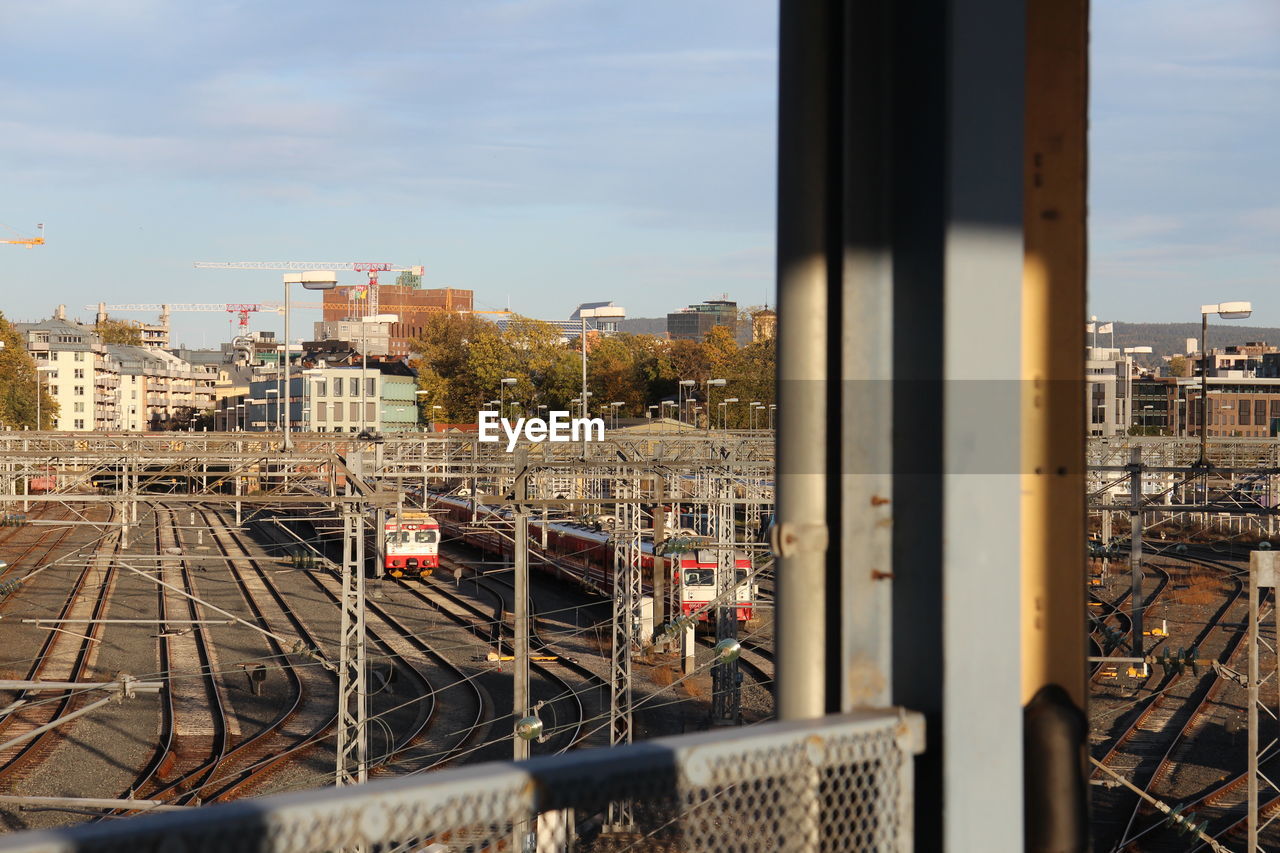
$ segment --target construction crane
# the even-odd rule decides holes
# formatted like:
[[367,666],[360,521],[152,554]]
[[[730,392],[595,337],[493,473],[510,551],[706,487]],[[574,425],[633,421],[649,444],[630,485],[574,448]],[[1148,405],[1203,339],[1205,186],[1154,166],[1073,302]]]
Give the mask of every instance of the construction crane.
[[[104,315],[109,311],[129,312],[138,311],[158,312],[161,316],[161,324],[167,326],[169,312],[222,312],[238,314],[241,333],[247,332],[250,313],[269,312],[280,314],[284,312],[284,304],[279,302],[265,302],[263,303],[196,303],[174,304],[144,303],[108,305],[102,303],[85,305],[84,309],[96,309],[99,315]],[[299,302],[292,302],[292,308],[323,308],[323,303]]]
[[420,277],[424,271],[424,266],[398,267],[391,263],[379,262],[324,263],[312,262],[286,261],[284,262],[195,262],[195,268],[300,271],[337,270],[349,270],[366,273],[368,277],[368,285],[362,288],[359,297],[365,299],[365,316],[372,316],[379,313],[378,276],[379,272],[409,272]]
[[[32,248],[35,246],[44,244],[45,240],[43,235],[44,225],[41,223],[36,226],[38,234],[36,237],[15,239],[0,239],[0,244],[12,244],[21,245],[27,248]],[[14,233],[13,229],[3,226],[8,230]]]

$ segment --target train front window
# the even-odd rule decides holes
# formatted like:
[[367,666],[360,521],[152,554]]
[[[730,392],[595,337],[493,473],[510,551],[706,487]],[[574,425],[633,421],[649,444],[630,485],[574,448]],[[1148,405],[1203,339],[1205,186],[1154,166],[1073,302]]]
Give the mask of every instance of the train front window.
[[746,583],[748,575],[747,569],[737,569],[735,575],[737,584],[740,585]]
[[711,584],[711,573],[698,570],[686,570],[684,573],[684,584],[688,586],[699,586]]
[[436,544],[438,541],[438,531],[432,530],[427,530],[425,531],[418,531],[416,535],[416,542],[420,544]]

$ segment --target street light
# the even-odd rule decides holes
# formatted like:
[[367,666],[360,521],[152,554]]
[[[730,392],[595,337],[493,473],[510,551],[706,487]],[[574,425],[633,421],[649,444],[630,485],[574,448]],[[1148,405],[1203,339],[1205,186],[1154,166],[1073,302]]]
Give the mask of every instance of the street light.
[[312,368],[303,371],[303,377],[311,377],[309,382],[307,378],[303,378],[303,424],[308,427],[307,431],[312,432],[317,430],[317,426],[311,414],[312,410],[316,405],[315,400],[316,394],[314,389],[326,374],[324,370],[317,368]]
[[1143,420],[1143,431],[1144,435],[1149,434],[1148,416],[1146,412],[1154,410],[1154,405],[1143,405],[1142,408],[1143,412],[1142,416]]
[[684,405],[685,405],[684,388],[688,387],[691,389],[696,386],[696,381],[691,379],[679,380],[678,387],[678,396],[677,409],[678,419],[683,423],[685,410]]
[[706,381],[706,408],[708,420],[707,423],[707,431],[711,431],[711,419],[713,410],[711,406],[711,387],[724,387],[726,384],[726,380],[721,378],[713,378]]
[[719,404],[721,417],[720,427],[722,430],[727,428],[727,409],[729,404],[738,402],[739,398],[733,397],[735,398],[727,398]]
[[581,325],[580,332],[581,372],[581,417],[586,418],[588,414],[588,402],[586,398],[591,395],[587,390],[587,319],[596,317],[603,312],[595,308],[584,308],[580,307],[579,312]]
[[612,411],[612,418],[613,424],[612,428],[617,429],[617,419],[619,407],[624,405],[624,401],[614,401],[609,404],[609,406]]
[[430,419],[430,428],[432,433],[434,433],[434,428],[436,421],[435,411],[438,410],[444,411],[444,407],[441,405],[435,404],[431,406]]
[[42,428],[42,419],[41,406],[43,390],[40,380],[40,373],[56,372],[56,366],[48,365],[44,365],[35,367],[36,373],[35,379],[36,389],[36,398],[37,418],[35,428],[39,432]]
[[[399,318],[397,314],[377,314],[359,318],[362,331],[362,345],[361,349],[362,361],[360,380],[360,416],[361,432],[365,432],[367,428],[367,409],[366,394],[368,381],[366,377],[367,365],[368,328],[370,324],[376,324],[385,323],[390,324],[398,322]],[[376,430],[378,425],[374,425]]]
[[[291,313],[290,284],[301,283],[306,290],[331,290],[337,286],[336,271],[308,271],[299,273],[287,273],[283,275],[283,284],[285,304],[284,325],[283,375],[284,395],[287,400],[291,396],[290,381],[290,327]],[[283,445],[285,450],[290,449],[291,443],[287,417],[283,424]]]
[[505,388],[509,385],[516,385],[517,379],[512,377],[500,378],[500,396],[499,401],[501,417],[506,418],[505,399]]
[[[1202,305],[1201,370],[1202,389],[1201,396],[1201,450],[1198,465],[1208,467],[1207,451],[1208,419],[1207,327],[1209,314],[1216,314],[1222,319],[1245,319],[1251,315],[1251,303],[1243,301],[1221,303],[1213,305]],[[1206,502],[1208,497],[1208,480],[1206,476],[1205,487],[1205,496]]]
[[[277,422],[279,418],[279,393],[277,389],[267,389],[265,392],[266,397],[270,398],[272,395],[276,395]],[[268,407],[270,402],[269,399],[264,404],[264,417],[266,421],[265,431],[269,429],[271,425],[271,421]]]

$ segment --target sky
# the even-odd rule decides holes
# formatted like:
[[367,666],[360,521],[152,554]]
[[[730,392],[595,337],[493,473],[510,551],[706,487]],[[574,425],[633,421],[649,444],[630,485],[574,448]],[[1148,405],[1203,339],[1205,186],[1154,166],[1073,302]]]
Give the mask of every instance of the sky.
[[[58,303],[90,320],[89,303],[280,301],[279,272],[194,270],[193,261],[381,261],[426,267],[424,286],[472,288],[478,304],[558,320],[582,301],[612,299],[634,316],[654,316],[722,293],[748,306],[773,301],[777,10],[775,0],[383,0],[373,3],[152,0],[46,0],[6,7],[0,52],[0,222],[22,236],[45,222],[48,243],[32,250],[0,245],[0,310],[17,321],[47,317]],[[1190,321],[1203,301],[1253,300],[1256,323],[1280,325],[1280,294],[1265,286],[1276,267],[1280,214],[1273,147],[1280,121],[1280,13],[1270,0],[1122,0],[1094,4],[1091,135],[1091,311],[1109,320]],[[229,337],[228,314],[175,314],[175,343],[212,346]],[[257,315],[251,327],[280,330],[277,315]],[[318,314],[299,310],[295,336]]]

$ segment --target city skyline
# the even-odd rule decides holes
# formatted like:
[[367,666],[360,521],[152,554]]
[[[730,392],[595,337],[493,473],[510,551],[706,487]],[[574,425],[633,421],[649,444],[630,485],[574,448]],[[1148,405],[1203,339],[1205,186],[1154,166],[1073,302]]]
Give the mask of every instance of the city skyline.
[[[272,7],[123,0],[91,4],[68,1],[14,9],[0,38],[11,77],[24,83],[1,94],[0,151],[10,164],[0,221],[22,235],[46,223],[48,244],[31,250],[0,246],[1,309],[13,320],[38,320],[63,303],[72,317],[92,318],[86,303],[273,302],[282,296],[278,273],[192,269],[193,261],[384,261],[427,268],[422,286],[472,289],[480,309],[506,308],[544,319],[565,318],[580,301],[613,300],[634,317],[654,317],[724,292],[744,306],[773,302],[777,6],[763,1],[603,5],[567,0],[466,4],[389,2],[367,10],[335,3]],[[1095,8],[1092,21],[1090,312],[1108,320],[1191,321],[1202,301],[1251,299],[1258,324],[1280,326],[1280,308],[1265,299],[1280,217],[1268,192],[1278,169],[1268,156],[1279,62],[1272,46],[1280,15],[1262,0],[1143,2]],[[180,314],[174,317],[174,343],[213,347],[232,331],[231,316]],[[281,331],[278,315],[256,315],[251,328]],[[318,312],[297,312],[294,337],[305,334]]]

